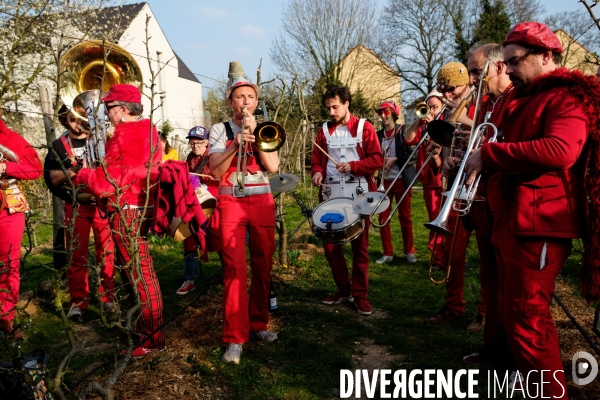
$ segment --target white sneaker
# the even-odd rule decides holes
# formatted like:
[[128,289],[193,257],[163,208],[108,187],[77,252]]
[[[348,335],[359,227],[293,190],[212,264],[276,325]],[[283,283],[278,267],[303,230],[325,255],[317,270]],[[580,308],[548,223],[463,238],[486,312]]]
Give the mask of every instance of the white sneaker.
[[250,339],[255,341],[266,342],[271,342],[275,341],[278,338],[277,334],[268,330],[264,330],[266,331],[262,331],[250,332]]
[[83,314],[83,310],[78,307],[74,307],[70,309],[68,313],[67,318],[72,319],[77,319],[81,318]]
[[239,364],[241,358],[242,350],[242,344],[229,343],[227,348],[225,352],[222,357],[223,362],[228,363]]
[[392,261],[393,260],[393,256],[388,256],[384,255],[379,259],[375,261],[375,263],[380,264],[381,264]]
[[414,253],[408,253],[410,254],[406,254],[406,259],[408,263],[416,263],[417,261],[417,259]]

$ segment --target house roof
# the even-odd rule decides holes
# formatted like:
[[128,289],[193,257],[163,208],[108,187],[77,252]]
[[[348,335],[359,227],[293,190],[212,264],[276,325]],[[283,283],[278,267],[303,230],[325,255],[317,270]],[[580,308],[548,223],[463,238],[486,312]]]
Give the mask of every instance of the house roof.
[[115,40],[119,40],[131,22],[139,13],[146,4],[146,2],[104,8],[98,13],[97,24],[101,30],[106,29],[115,29],[114,22],[118,21],[122,18],[124,22],[120,24],[119,29],[116,33]]
[[400,76],[391,66],[384,61],[372,50],[361,44],[359,44],[354,47],[348,51],[348,52],[340,62],[339,64],[341,65],[349,58],[351,54],[357,51],[364,50],[368,52],[371,56],[379,60],[384,68],[390,70],[388,71],[395,75]]
[[178,75],[180,78],[187,79],[191,81],[200,83],[200,82],[195,75],[187,66],[179,56],[174,52],[178,65]]

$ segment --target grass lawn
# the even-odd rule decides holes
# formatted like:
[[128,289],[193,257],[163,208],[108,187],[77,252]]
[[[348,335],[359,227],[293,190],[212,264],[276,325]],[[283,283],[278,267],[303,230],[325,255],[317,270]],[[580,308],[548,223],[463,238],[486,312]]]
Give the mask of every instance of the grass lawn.
[[[453,369],[474,368],[462,363],[462,357],[476,350],[483,340],[482,333],[468,333],[466,327],[476,314],[480,288],[478,276],[479,260],[474,238],[469,245],[465,285],[467,316],[464,320],[441,327],[427,327],[422,319],[435,315],[442,306],[445,289],[430,282],[427,277],[429,254],[427,248],[428,230],[422,226],[428,219],[420,190],[413,192],[413,219],[417,264],[409,264],[404,260],[398,219],[391,223],[396,258],[391,263],[380,265],[374,263],[382,254],[379,232],[371,228],[369,252],[371,260],[369,298],[374,310],[370,317],[361,316],[349,305],[323,306],[320,300],[336,291],[322,248],[312,235],[306,221],[289,241],[289,265],[274,265],[273,280],[279,307],[272,319],[273,330],[279,331],[279,340],[272,344],[249,344],[245,346],[241,365],[224,365],[220,360],[222,349],[220,338],[222,326],[220,305],[222,288],[218,282],[209,287],[204,295],[167,326],[167,351],[155,354],[132,364],[116,386],[118,398],[135,399],[221,398],[248,399],[331,399],[339,397],[340,369]],[[24,330],[27,337],[20,350],[23,355],[34,348],[42,348],[51,355],[50,371],[54,369],[68,349],[63,326],[58,318],[49,282],[54,273],[41,265],[52,260],[49,250],[35,250],[26,260],[27,275],[22,283],[21,297],[35,299],[28,308],[32,318]],[[120,333],[100,326],[97,306],[93,305],[80,324],[75,324],[76,337],[84,349],[71,361],[65,383],[69,388],[86,372],[108,360],[113,360],[124,340]],[[175,292],[183,281],[182,245],[167,239],[153,238],[151,250],[163,294],[165,318],[171,316],[201,291],[178,297]],[[292,232],[304,219],[294,200],[286,195],[285,218],[288,232]],[[579,255],[575,252],[564,271],[565,282],[575,285]],[[221,270],[217,255],[212,253],[203,268],[208,278]],[[482,366],[479,377],[481,398],[486,398],[487,369]],[[94,378],[104,380],[110,372],[110,367],[96,373]],[[351,264],[350,245],[345,245],[347,260]],[[2,360],[9,357],[5,349],[0,347]],[[75,399],[80,386],[69,395]]]

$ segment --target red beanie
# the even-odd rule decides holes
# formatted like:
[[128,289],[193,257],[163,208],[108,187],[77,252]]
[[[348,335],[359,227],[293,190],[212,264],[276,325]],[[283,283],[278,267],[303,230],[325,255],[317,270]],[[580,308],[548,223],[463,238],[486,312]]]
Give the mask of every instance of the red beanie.
[[101,100],[105,103],[114,101],[118,101],[132,103],[141,103],[141,93],[139,89],[135,86],[130,84],[116,84],[111,87],[109,93]]
[[546,49],[556,53],[562,53],[563,49],[561,43],[555,34],[547,25],[537,22],[524,22],[516,25],[509,31],[504,41],[503,45],[516,44],[526,47],[532,47]]

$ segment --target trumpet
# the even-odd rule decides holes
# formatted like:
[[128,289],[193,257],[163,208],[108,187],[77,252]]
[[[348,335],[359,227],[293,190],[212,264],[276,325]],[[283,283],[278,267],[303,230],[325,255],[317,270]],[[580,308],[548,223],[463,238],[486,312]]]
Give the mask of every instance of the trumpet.
[[423,119],[424,119],[431,113],[431,109],[430,108],[425,102],[420,102],[422,103],[417,104],[415,112],[418,118]]

